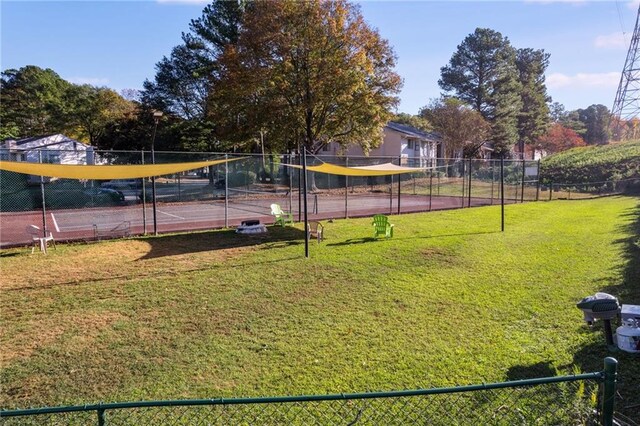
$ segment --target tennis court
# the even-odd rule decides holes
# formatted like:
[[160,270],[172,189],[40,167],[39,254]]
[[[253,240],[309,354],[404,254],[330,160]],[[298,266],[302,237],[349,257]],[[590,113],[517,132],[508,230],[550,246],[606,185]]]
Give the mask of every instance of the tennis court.
[[[158,232],[168,232],[197,230],[238,226],[243,220],[257,219],[266,224],[274,223],[270,211],[270,204],[276,203],[293,212],[295,220],[301,220],[302,202],[297,194],[282,193],[256,198],[241,195],[224,200],[198,201],[179,203],[157,203],[156,218]],[[322,220],[349,217],[363,217],[378,213],[391,214],[448,209],[492,204],[490,198],[467,198],[448,196],[401,195],[399,210],[397,195],[379,194],[316,195],[312,194],[308,196],[309,219]],[[132,235],[144,234],[145,228],[147,233],[153,232],[153,209],[151,203],[146,203],[146,218],[141,204],[125,206],[94,208],[49,210],[45,216],[47,227],[58,241],[94,240],[94,228],[106,232],[127,221]],[[43,216],[41,211],[0,213],[0,247],[6,247],[29,244],[31,240],[25,230],[28,225],[36,225],[42,228]]]

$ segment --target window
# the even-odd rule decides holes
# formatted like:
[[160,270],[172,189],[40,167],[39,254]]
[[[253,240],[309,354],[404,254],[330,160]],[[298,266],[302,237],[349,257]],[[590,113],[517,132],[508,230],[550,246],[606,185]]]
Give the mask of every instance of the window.
[[410,139],[409,138],[407,146],[409,150],[414,149],[414,141]]
[[60,153],[57,151],[42,150],[42,163],[56,164],[60,164]]

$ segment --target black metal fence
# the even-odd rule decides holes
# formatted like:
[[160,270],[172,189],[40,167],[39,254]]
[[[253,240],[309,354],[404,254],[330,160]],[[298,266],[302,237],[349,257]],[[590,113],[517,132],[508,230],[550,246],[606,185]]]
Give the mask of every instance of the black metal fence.
[[537,424],[552,425],[598,424],[613,425],[616,372],[617,360],[606,357],[604,371],[577,375],[553,377],[459,387],[351,394],[315,395],[283,397],[158,401],[102,404],[0,411],[0,423],[4,425],[146,425],[170,424],[175,425],[263,425],[315,424],[322,425],[405,425],[412,424],[447,425],[466,425],[489,424],[494,425]]
[[[223,158],[244,157],[237,161],[179,174],[155,177],[155,192],[151,179],[129,179],[108,181],[57,179],[0,171],[0,247],[23,245],[32,242],[26,227],[38,226],[44,235],[50,231],[57,240],[88,240],[160,232],[183,231],[237,226],[246,219],[258,219],[265,223],[273,222],[269,207],[275,203],[294,214],[295,220],[301,220],[303,205],[302,200],[301,171],[285,164],[301,165],[301,157],[294,155],[260,155],[203,153],[156,152],[153,158],[149,151],[95,151],[90,160],[96,164],[139,164],[184,162]],[[337,157],[307,156],[307,163],[311,166],[323,162],[351,166],[371,165],[389,162],[412,167],[424,167],[423,171],[404,175],[376,177],[349,177],[308,172],[308,210],[313,220],[415,212],[496,204],[501,201],[500,160],[416,159],[401,157]],[[504,196],[507,203],[530,201],[538,199],[538,161],[507,160],[504,164]],[[58,152],[55,157],[71,164],[87,162],[87,153]],[[51,154],[32,153],[27,159],[51,159]]]

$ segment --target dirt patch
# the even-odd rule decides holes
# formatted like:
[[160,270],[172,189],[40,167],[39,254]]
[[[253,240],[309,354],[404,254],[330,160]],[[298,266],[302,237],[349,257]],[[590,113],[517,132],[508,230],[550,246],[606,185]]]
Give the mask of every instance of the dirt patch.
[[24,328],[11,337],[3,336],[3,349],[0,353],[0,365],[6,365],[17,360],[31,357],[37,350],[51,345],[65,334],[65,339],[73,339],[74,343],[84,346],[92,342],[100,332],[117,321],[127,317],[115,312],[104,312],[100,313],[74,314],[68,315],[60,314],[52,316],[44,315],[42,320],[32,320],[27,322]]

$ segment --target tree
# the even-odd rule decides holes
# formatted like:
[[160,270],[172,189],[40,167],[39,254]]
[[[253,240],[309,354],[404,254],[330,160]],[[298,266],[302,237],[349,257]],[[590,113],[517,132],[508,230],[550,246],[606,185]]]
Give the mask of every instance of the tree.
[[458,99],[445,97],[431,101],[429,105],[421,109],[420,115],[428,120],[436,131],[440,133],[443,141],[445,157],[452,158],[461,152],[466,159],[476,157],[482,146],[486,142],[491,130],[489,123],[485,120],[479,112],[471,108]]
[[0,88],[2,95],[2,101],[0,105],[0,132],[3,136],[15,138],[63,132],[66,128],[64,117],[65,102],[65,93],[72,86],[51,69],[44,69],[31,65],[18,69],[10,69],[3,72],[0,82]]
[[518,116],[518,130],[520,145],[520,151],[524,153],[524,144],[533,145],[546,133],[549,122],[549,110],[548,103],[551,99],[547,94],[544,74],[549,62],[550,55],[541,50],[536,50],[529,48],[517,49],[516,61],[521,89],[522,108]]
[[596,105],[594,104],[585,109],[581,109],[577,110],[578,118],[584,125],[586,129],[584,136],[584,139],[587,144],[608,144],[610,136],[609,131],[609,123],[611,115],[607,107],[600,104]]
[[65,102],[69,109],[65,115],[69,124],[75,126],[75,131],[68,132],[81,140],[85,140],[92,144],[96,144],[110,124],[126,118],[134,114],[136,108],[134,103],[126,100],[111,89],[94,87],[89,85],[74,85],[67,90],[65,97]]
[[201,17],[190,22],[189,32],[181,34],[183,43],[173,48],[169,57],[165,57],[156,64],[156,74],[153,82],[146,79],[143,85],[144,89],[141,96],[142,103],[147,110],[157,109],[189,121],[183,125],[176,122],[174,130],[183,129],[186,135],[177,134],[180,139],[186,138],[183,148],[192,147],[200,147],[209,150],[218,145],[215,126],[208,119],[208,108],[211,103],[211,81],[218,72],[218,59],[227,44],[234,44],[237,40],[246,3],[244,0],[215,0],[204,8]]
[[322,1],[315,0],[306,2],[255,1],[245,12],[245,19],[236,45],[228,45],[220,61],[220,76],[214,81],[213,94],[209,110],[212,118],[216,123],[224,125],[226,135],[235,135],[246,140],[257,137],[261,131],[266,130],[272,147],[295,149],[304,145],[314,154],[326,144],[333,141],[344,145],[356,142],[366,151],[382,141],[382,128],[391,116],[390,109],[397,104],[397,94],[401,86],[401,78],[394,72],[395,56],[387,41],[381,38],[378,32],[367,25],[358,7],[344,0]]
[[518,138],[518,115],[521,109],[520,87],[516,65],[516,52],[506,37],[491,29],[477,28],[473,34],[468,35],[458,47],[447,66],[441,68],[441,78],[438,83],[445,92],[454,92],[456,96],[479,112],[492,126],[491,138],[497,153],[506,153]]
[[565,127],[559,123],[553,123],[548,130],[547,133],[540,138],[537,145],[549,153],[555,153],[581,146],[585,146],[586,144],[582,138],[573,130]]

